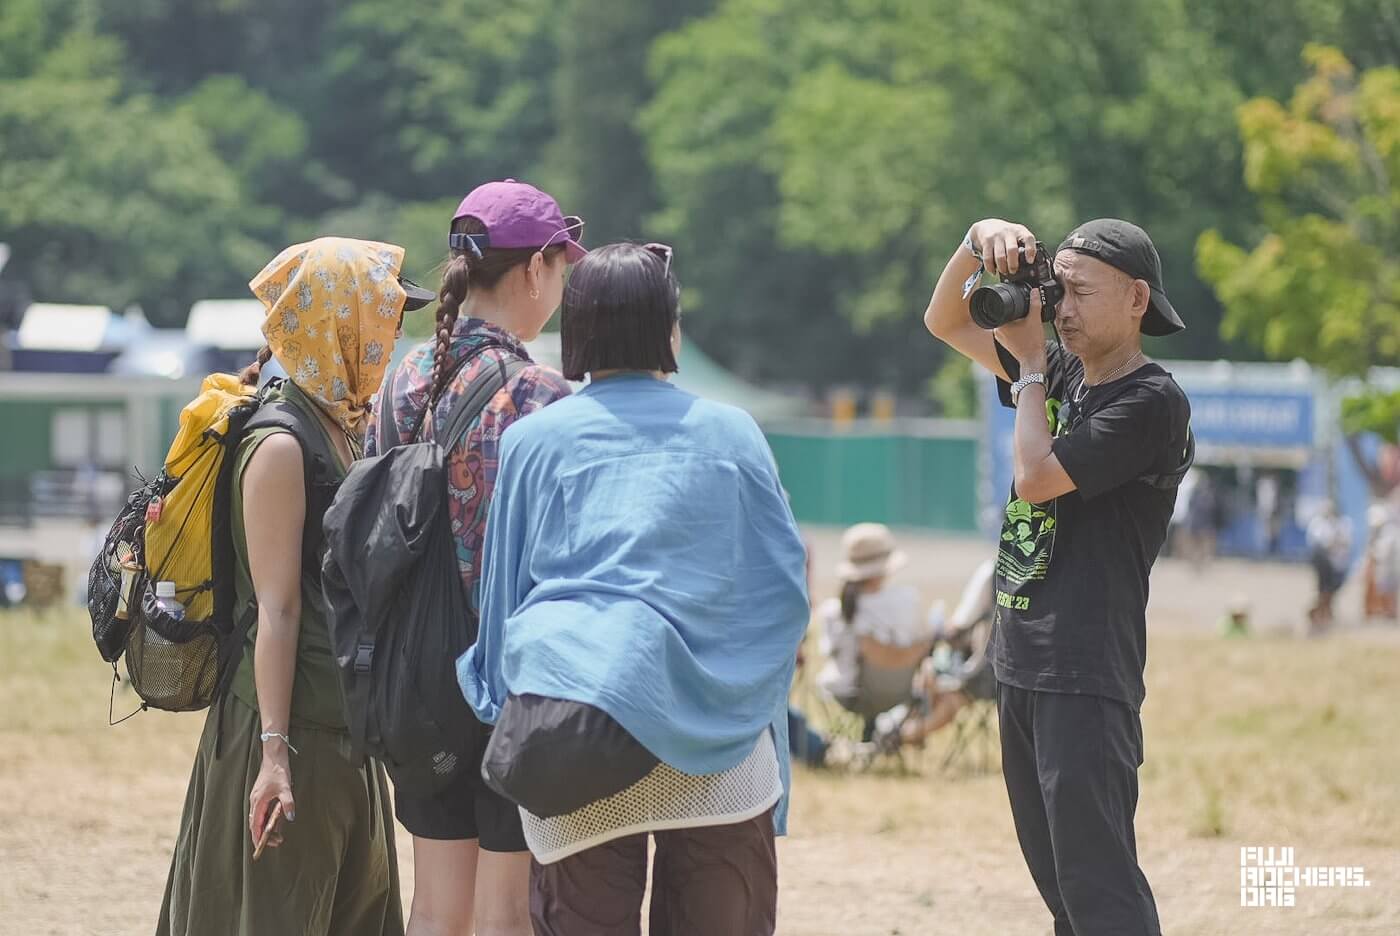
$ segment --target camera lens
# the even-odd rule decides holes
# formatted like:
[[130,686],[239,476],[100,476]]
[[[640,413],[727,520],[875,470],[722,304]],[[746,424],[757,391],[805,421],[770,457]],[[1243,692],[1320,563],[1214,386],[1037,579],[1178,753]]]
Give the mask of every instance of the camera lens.
[[972,294],[970,304],[970,313],[973,320],[980,328],[991,330],[1026,316],[1029,312],[1030,290],[1023,284],[1003,282],[977,288]]

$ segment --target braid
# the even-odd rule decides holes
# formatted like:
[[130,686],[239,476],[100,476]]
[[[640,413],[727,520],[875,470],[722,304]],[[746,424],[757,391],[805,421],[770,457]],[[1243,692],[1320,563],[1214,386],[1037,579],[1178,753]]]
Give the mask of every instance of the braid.
[[[517,267],[527,264],[540,248],[495,248],[488,245],[470,250],[454,248],[443,274],[436,317],[435,339],[429,407],[435,405],[445,391],[451,364],[450,360],[451,340],[462,304],[466,301],[470,289],[488,291],[496,288],[506,274]],[[453,222],[451,233],[485,235],[488,229],[481,220],[471,215],[464,215]],[[545,258],[551,261],[565,249],[558,243],[544,249]]]
[[471,272],[469,262],[465,254],[458,254],[451,259],[444,273],[439,295],[439,304],[436,316],[435,342],[430,403],[435,404],[445,390],[445,383],[448,371],[451,338],[460,311],[461,303],[465,300]]
[[255,386],[260,382],[262,368],[270,361],[273,355],[270,346],[264,345],[259,351],[254,362],[241,371],[239,376],[241,383],[247,386]]

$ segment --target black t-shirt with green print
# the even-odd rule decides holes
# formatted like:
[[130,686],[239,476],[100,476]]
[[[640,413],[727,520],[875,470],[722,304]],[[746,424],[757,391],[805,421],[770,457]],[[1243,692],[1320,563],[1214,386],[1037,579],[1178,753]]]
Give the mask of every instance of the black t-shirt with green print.
[[[1085,388],[1082,362],[1053,342],[1048,344],[1047,405],[1053,452],[1078,489],[1039,506],[1019,499],[1013,486],[1003,521],[995,579],[997,611],[989,653],[998,680],[1024,689],[1100,695],[1124,701],[1137,710],[1143,702],[1149,572],[1165,539],[1177,492],[1142,479],[1179,470],[1187,452],[1190,410],[1184,394],[1168,372],[1154,362],[1109,383]],[[1020,377],[1017,361],[998,344],[999,357],[1011,378]],[[998,379],[1002,404],[1010,406],[1009,385]]]

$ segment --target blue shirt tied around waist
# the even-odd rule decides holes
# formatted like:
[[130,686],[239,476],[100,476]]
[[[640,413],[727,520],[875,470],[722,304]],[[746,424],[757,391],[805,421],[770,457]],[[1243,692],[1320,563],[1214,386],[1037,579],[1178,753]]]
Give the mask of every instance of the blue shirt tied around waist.
[[486,531],[478,640],[457,662],[464,697],[483,721],[495,724],[507,693],[534,694],[593,705],[607,712],[659,759],[688,775],[715,773],[734,767],[751,752],[762,730],[773,731],[785,793],[775,815],[775,830],[784,833],[789,779],[786,713],[795,657],[810,616],[805,577],[805,548],[782,490],[770,449],[754,420],[741,410],[696,397],[651,376],[627,374],[606,378],[514,424],[502,435],[499,470]]

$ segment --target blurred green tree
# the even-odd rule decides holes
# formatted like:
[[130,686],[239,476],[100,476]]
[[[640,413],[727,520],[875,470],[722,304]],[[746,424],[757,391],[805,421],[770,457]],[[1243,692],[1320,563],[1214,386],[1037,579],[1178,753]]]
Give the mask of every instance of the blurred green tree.
[[[1245,182],[1259,202],[1264,228],[1254,247],[1245,250],[1209,229],[1198,240],[1198,264],[1203,276],[1214,285],[1227,311],[1223,325],[1226,336],[1246,338],[1275,359],[1301,358],[1337,377],[1364,378],[1373,366],[1400,364],[1400,189],[1393,181],[1400,177],[1400,68],[1378,67],[1359,73],[1338,49],[1311,44],[1304,55],[1313,72],[1286,103],[1256,97],[1239,108],[1238,117],[1245,155]],[[1350,435],[1370,429],[1396,442],[1400,411],[1400,394],[1370,391],[1347,402],[1343,426]]]
[[565,0],[563,16],[566,25],[559,33],[558,68],[554,78],[555,131],[542,175],[567,210],[587,219],[586,241],[593,244],[649,239],[649,220],[659,206],[652,170],[637,124],[639,112],[651,98],[653,89],[646,62],[654,39],[713,9],[716,0],[672,0],[663,4],[647,0],[613,0],[605,5],[585,0]]
[[[175,323],[192,297],[242,293],[247,277],[280,245],[325,231],[394,239],[408,246],[410,272],[432,282],[451,201],[482,180],[511,176],[540,183],[590,220],[589,242],[652,236],[675,244],[692,336],[745,376],[779,383],[884,385],[927,394],[944,354],[918,320],[939,265],[971,219],[991,213],[1017,217],[1052,242],[1079,219],[1112,213],[1147,226],[1163,254],[1169,291],[1192,327],[1160,350],[1179,356],[1261,353],[1240,331],[1221,338],[1221,302],[1193,264],[1198,232],[1209,227],[1228,243],[1248,243],[1271,218],[1245,183],[1244,147],[1232,116],[1240,102],[1259,95],[1282,99],[1304,75],[1297,53],[1308,40],[1336,45],[1364,70],[1395,62],[1400,48],[1400,9],[1393,0],[1199,0],[961,3],[950,0],[629,0],[589,5],[577,0],[297,0],[8,0],[0,6],[0,226],[16,253],[6,277],[29,279],[40,297],[143,303],[157,320]],[[119,226],[73,216],[75,204]],[[954,372],[940,386],[966,383]]]
[[[414,201],[463,195],[478,183],[510,176],[536,182],[536,172],[555,131],[551,83],[555,73],[562,0],[400,0],[391,6],[380,0],[352,0],[341,5],[322,37],[327,49],[312,80],[315,89],[303,113],[311,130],[314,152],[355,188],[353,201],[375,191]],[[451,214],[442,219],[444,232]]]
[[[240,179],[220,156],[208,134],[186,114],[147,95],[123,93],[123,51],[118,40],[94,33],[80,3],[64,18],[44,9],[24,20],[18,15],[44,5],[19,1],[19,8],[5,15],[0,50],[0,128],[0,228],[14,253],[7,275],[27,280],[36,299],[100,303],[119,309],[138,300],[156,324],[180,324],[193,298],[242,292],[246,273],[267,260],[267,248],[250,233]],[[22,61],[23,73],[11,66]]]
[[1241,98],[1217,52],[1192,25],[1183,0],[1127,6],[1107,0],[1079,4],[1073,28],[1067,28],[1062,10],[1029,1],[970,6],[946,0],[728,0],[716,13],[658,41],[652,57],[657,92],[642,119],[664,207],[657,217],[689,259],[688,297],[701,313],[688,327],[723,359],[756,376],[817,382],[880,377],[908,390],[921,387],[943,354],[918,321],[940,266],[971,220],[996,213],[1024,220],[1052,245],[1078,220],[1108,214],[1131,217],[1152,231],[1165,259],[1169,289],[1197,328],[1170,347],[1174,353],[1217,349],[1214,298],[1194,277],[1188,258],[1203,222],[1235,227],[1247,204],[1222,166],[1237,166],[1239,146],[1229,114]]

